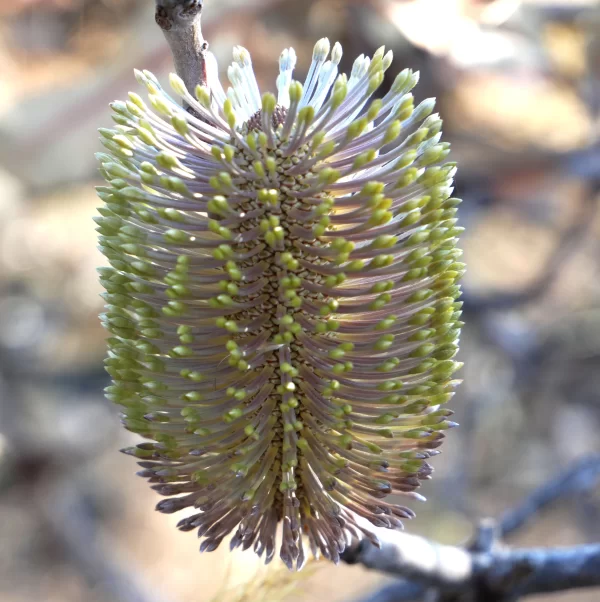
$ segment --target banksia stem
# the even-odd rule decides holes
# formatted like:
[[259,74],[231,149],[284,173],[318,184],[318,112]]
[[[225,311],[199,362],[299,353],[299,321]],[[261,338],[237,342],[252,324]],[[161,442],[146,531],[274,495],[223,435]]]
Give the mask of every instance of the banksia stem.
[[296,58],[292,48],[281,53],[278,95],[260,94],[247,50],[237,47],[228,74],[232,86],[226,93],[218,82],[215,58],[207,52],[208,85],[190,92],[178,76],[171,75],[171,87],[191,111],[185,112],[147,71],[136,76],[148,90],[151,110],[138,95],[112,105],[116,129],[100,131],[109,154],[98,154],[108,186],[97,191],[105,203],[97,219],[102,249],[112,267],[100,269],[107,307],[102,321],[110,332],[107,369],[114,380],[106,395],[122,407],[124,426],[151,441],[123,451],[141,459],[142,473],[166,499],[157,506],[162,513],[194,507],[197,512],[179,522],[180,530],[198,530],[202,550],[213,550],[233,531],[231,547],[251,547],[269,563],[276,551],[276,528],[282,523],[280,556],[290,568],[304,564],[303,534],[312,551],[336,562],[352,536],[374,537],[364,525],[397,528],[414,512],[383,500],[389,493],[417,499],[416,487],[433,472],[426,460],[436,454],[445,430],[453,425],[444,404],[452,397],[460,323],[459,279],[463,272],[455,215],[459,199],[451,198],[454,163],[443,163],[450,145],[440,142],[441,123],[430,98],[414,108],[411,92],[419,77],[407,69],[398,75],[387,95],[373,99],[391,62],[391,53],[357,58],[350,77],[337,74],[342,48],[323,39],[316,44],[306,83],[291,81]]

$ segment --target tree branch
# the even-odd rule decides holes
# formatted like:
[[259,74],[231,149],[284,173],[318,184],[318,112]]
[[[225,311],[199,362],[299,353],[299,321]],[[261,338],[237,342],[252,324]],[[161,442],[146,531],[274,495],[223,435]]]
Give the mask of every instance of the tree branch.
[[419,536],[391,531],[383,531],[377,535],[382,547],[378,548],[365,539],[359,542],[357,546],[344,552],[343,559],[346,563],[353,564],[359,563],[370,569],[375,569],[390,575],[400,576],[417,584],[439,587],[447,591],[461,591],[473,576],[473,565],[470,553],[462,548],[437,544]]
[[399,582],[388,585],[373,593],[368,597],[363,599],[361,602],[410,602],[423,599],[427,590],[424,586],[407,581],[399,581]]
[[[571,589],[595,586],[600,586],[600,544],[558,548],[507,549],[491,554],[491,558],[482,558],[483,566],[478,569],[477,581],[482,581],[491,591],[506,595],[507,599],[516,599],[522,596],[563,591]],[[478,565],[479,560],[475,558],[475,564]]]
[[513,533],[523,526],[545,508],[563,496],[586,491],[592,488],[600,477],[600,453],[586,458],[535,491],[513,511],[507,512],[499,522],[490,519],[482,521],[472,544],[467,547],[441,545],[421,537],[400,532],[384,531],[380,534],[381,548],[377,548],[365,539],[343,553],[342,559],[349,564],[359,564],[403,579],[399,583],[390,585],[368,598],[365,602],[398,602],[423,599],[426,594],[432,595],[426,599],[447,602],[512,602],[524,596],[600,585],[600,544],[558,548],[510,548],[501,544],[500,537]]
[[204,0],[156,0],[155,20],[163,32],[172,52],[176,72],[184,81],[189,91],[193,93],[197,85],[206,85],[207,81],[206,64],[206,52],[209,44],[204,40],[201,30],[201,17]]
[[502,547],[491,551],[473,552],[461,547],[441,545],[423,538],[403,533],[392,532],[383,541],[379,549],[366,540],[361,541],[356,547],[344,553],[343,561],[362,564],[368,568],[405,579],[402,583],[388,587],[390,591],[376,595],[371,600],[392,599],[396,602],[413,599],[433,587],[448,600],[473,600],[477,602],[491,602],[517,599],[522,596],[594,586],[600,586],[600,544],[558,548],[536,548],[510,549]]

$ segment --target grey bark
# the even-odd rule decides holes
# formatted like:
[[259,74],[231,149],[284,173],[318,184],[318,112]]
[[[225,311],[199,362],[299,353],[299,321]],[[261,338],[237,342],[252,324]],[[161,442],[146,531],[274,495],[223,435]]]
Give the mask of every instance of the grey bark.
[[189,91],[193,94],[197,85],[206,85],[207,79],[205,58],[208,47],[208,43],[204,40],[201,29],[201,19],[204,0],[156,0],[156,7],[155,18],[169,45],[172,53],[176,72],[184,81]]

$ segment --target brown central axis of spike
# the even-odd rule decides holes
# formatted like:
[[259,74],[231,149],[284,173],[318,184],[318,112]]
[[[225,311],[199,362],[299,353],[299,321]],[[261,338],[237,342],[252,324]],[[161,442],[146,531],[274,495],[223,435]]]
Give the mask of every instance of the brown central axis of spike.
[[[300,507],[310,508],[310,504],[305,495],[299,457],[302,453],[298,441],[304,425],[301,419],[310,413],[303,400],[298,381],[302,379],[299,370],[300,363],[311,370],[301,356],[295,336],[299,331],[303,300],[308,299],[321,304],[328,300],[322,294],[300,291],[300,279],[320,285],[325,278],[298,267],[303,254],[295,245],[296,239],[290,230],[293,225],[301,225],[293,216],[294,211],[309,212],[315,206],[306,204],[287,194],[290,189],[299,190],[305,187],[306,174],[295,175],[288,173],[310,149],[300,148],[291,159],[284,156],[276,133],[275,146],[269,152],[275,166],[264,165],[265,172],[271,171],[273,188],[267,190],[261,185],[255,188],[259,198],[252,198],[238,206],[239,212],[249,214],[259,209],[267,197],[272,203],[269,211],[258,218],[245,220],[234,234],[242,234],[259,226],[264,232],[264,237],[244,243],[244,250],[253,257],[239,266],[245,270],[260,264],[265,266],[258,279],[264,284],[249,301],[261,295],[264,299],[260,306],[231,316],[232,321],[242,322],[268,316],[263,330],[268,336],[264,344],[265,353],[257,370],[257,376],[265,364],[273,368],[273,373],[269,379],[274,391],[264,403],[273,406],[273,415],[276,419],[272,432],[274,436],[271,444],[277,448],[277,454],[272,459],[273,467],[279,466],[281,472],[275,483],[273,509],[279,522],[283,520],[284,547],[295,548],[300,534]],[[244,132],[259,132],[263,130],[262,111],[258,111],[245,123]],[[287,109],[277,105],[271,120],[274,131],[286,121]],[[255,164],[255,158],[244,153],[244,148],[238,147],[241,157],[240,166]],[[311,227],[316,221],[304,223],[303,228]],[[266,452],[259,462],[270,455]]]

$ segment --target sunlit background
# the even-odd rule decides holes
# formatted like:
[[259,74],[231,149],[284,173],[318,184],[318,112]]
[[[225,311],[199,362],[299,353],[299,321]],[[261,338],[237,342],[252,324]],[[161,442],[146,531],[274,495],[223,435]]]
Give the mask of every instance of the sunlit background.
[[[451,432],[423,493],[429,498],[407,529],[447,543],[464,544],[480,516],[496,516],[575,459],[600,449],[600,220],[597,210],[600,186],[600,3],[588,0],[205,0],[204,32],[224,71],[236,43],[250,49],[261,85],[273,89],[280,50],[294,45],[299,57],[299,72],[305,73],[315,40],[323,36],[343,43],[345,71],[356,56],[384,45],[395,52],[394,73],[408,66],[422,71],[416,100],[436,95],[459,169],[456,194],[464,199],[461,216],[468,273],[464,280],[466,325],[461,352],[465,382],[453,403],[461,428]],[[170,71],[170,53],[154,21],[152,0],[0,0],[0,601],[5,602],[161,602],[353,600],[385,583],[382,577],[359,568],[316,563],[292,580],[276,563],[260,571],[251,554],[220,551],[200,556],[195,536],[175,530],[176,519],[153,512],[157,497],[135,473],[135,462],[117,451],[135,440],[119,426],[117,410],[102,398],[104,334],[97,317],[102,308],[95,268],[104,262],[96,249],[94,185],[100,184],[93,152],[100,150],[96,128],[110,125],[108,103],[137,88],[132,68],[147,68],[163,79]],[[566,499],[510,541],[520,545],[562,545],[600,540],[600,495],[598,491]],[[553,600],[598,601],[598,591],[557,596]]]

